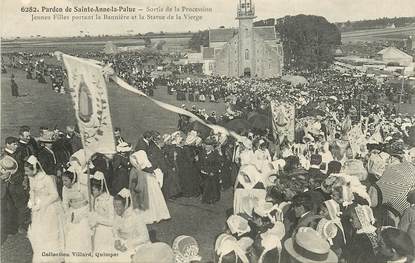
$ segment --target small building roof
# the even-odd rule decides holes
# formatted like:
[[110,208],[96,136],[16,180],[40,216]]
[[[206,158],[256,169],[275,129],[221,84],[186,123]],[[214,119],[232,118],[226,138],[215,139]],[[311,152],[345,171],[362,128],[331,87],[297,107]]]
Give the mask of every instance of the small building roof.
[[253,27],[254,32],[258,34],[262,39],[266,41],[269,40],[276,40],[277,38],[276,31],[274,26],[259,26],[257,27]]
[[400,50],[394,47],[388,47],[382,50],[377,53],[379,55],[390,57],[405,58],[411,58],[413,57]]

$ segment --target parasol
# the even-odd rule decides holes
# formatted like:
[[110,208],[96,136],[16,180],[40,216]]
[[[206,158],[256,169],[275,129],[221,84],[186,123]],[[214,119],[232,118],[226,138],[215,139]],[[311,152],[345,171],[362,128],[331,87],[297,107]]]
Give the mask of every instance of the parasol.
[[239,134],[243,133],[244,131],[248,131],[250,128],[251,126],[249,121],[242,119],[235,119],[228,122],[223,126],[228,129],[236,132]]
[[272,129],[272,118],[267,116],[268,115],[260,114],[254,114],[256,115],[252,115],[249,119],[248,117],[248,122],[250,123],[251,127],[260,130],[264,130],[268,128]]
[[203,139],[207,138],[210,134],[211,133],[211,129],[198,121],[193,121],[195,122],[190,123],[192,128],[192,130],[194,130],[198,132],[200,137]]
[[409,191],[415,188],[415,164],[404,162],[399,164],[387,167],[382,176],[377,183],[377,184],[381,190],[383,199],[383,203],[391,206],[396,210],[402,215],[404,210],[408,208],[410,204],[406,200],[407,195]]

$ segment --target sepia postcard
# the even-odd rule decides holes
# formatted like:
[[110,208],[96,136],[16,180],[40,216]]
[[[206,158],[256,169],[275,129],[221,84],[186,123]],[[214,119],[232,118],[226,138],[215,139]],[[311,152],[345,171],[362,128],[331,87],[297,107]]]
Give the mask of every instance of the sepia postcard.
[[0,0],[1,47],[1,127],[0,131],[1,263],[51,262],[172,263],[211,262],[273,263],[298,262],[360,263],[415,262],[415,0]]

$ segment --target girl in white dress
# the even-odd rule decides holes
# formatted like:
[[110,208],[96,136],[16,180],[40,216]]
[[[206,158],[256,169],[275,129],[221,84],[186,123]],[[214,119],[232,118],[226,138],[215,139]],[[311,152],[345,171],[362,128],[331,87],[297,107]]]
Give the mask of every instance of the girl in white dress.
[[[33,251],[33,258],[32,262],[63,262],[64,241],[63,220],[63,213],[62,204],[58,194],[55,182],[53,177],[46,174],[35,156],[30,156],[24,165],[25,174],[29,176],[30,188],[30,199],[27,206],[32,209],[32,221],[28,231],[28,237],[31,243]],[[42,256],[42,252],[52,252],[53,255]]]
[[[93,232],[94,252],[97,253],[108,253],[115,252],[114,247],[114,242],[112,230],[114,219],[113,197],[109,193],[103,172],[98,171],[93,175],[91,177],[91,186],[93,210],[89,216],[89,224]],[[97,257],[97,261],[104,262],[113,261],[113,259],[109,257]]]
[[65,211],[65,252],[71,254],[65,260],[65,262],[81,262],[90,261],[89,257],[81,256],[74,256],[71,252],[92,253],[91,230],[88,221],[89,206],[88,197],[88,189],[87,184],[81,183],[75,171],[74,167],[70,167],[62,176],[63,185],[64,185],[62,193],[63,206]]
[[241,167],[237,177],[235,185],[234,198],[234,214],[245,213],[250,216],[252,215],[252,211],[254,207],[260,203],[265,201],[266,195],[266,183],[264,179],[264,175],[258,171],[255,165],[245,165]]
[[[162,220],[170,219],[170,214],[163,195],[158,181],[156,175],[162,176],[162,173],[160,169],[153,169],[145,151],[141,150],[131,155],[130,161],[133,166],[132,170],[130,173],[130,183],[129,187],[132,192],[132,199],[133,207],[138,209],[138,211],[144,219],[146,224],[150,224],[159,222]],[[144,187],[141,185],[144,184]]]
[[143,218],[139,215],[138,210],[133,209],[131,202],[131,198],[130,191],[124,188],[114,197],[113,203],[114,209],[116,215],[114,221],[113,230],[114,240],[114,245],[119,257],[113,258],[113,262],[131,262],[131,257],[135,254],[137,249],[141,246],[151,242],[149,236],[148,230]]

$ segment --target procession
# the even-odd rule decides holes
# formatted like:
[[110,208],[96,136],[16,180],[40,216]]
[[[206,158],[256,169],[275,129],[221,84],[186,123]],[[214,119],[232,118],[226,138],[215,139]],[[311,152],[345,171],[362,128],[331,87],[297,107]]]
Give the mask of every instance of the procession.
[[[415,263],[415,107],[412,103],[415,95],[415,65],[413,57],[396,48],[403,41],[384,40],[380,57],[370,58],[377,69],[348,63],[335,57],[336,49],[355,47],[344,40],[355,31],[320,17],[287,16],[274,21],[253,21],[257,12],[252,0],[238,0],[236,12],[239,28],[222,27],[183,33],[149,33],[137,36],[75,37],[62,40],[7,39],[1,55],[2,113],[0,168],[1,205],[1,262],[39,262],[192,263],[196,262],[283,263],[297,262],[360,263]],[[203,22],[202,14],[213,12],[212,7],[183,7],[183,11]],[[123,16],[139,11],[138,7],[119,6]],[[379,37],[396,28],[371,28]],[[175,48],[184,36],[189,37],[180,51],[165,48]],[[415,47],[398,47],[415,56]],[[137,49],[125,47],[130,42],[143,44]],[[115,15],[120,10],[96,5]],[[391,49],[398,59],[385,58]],[[347,21],[357,27],[363,22]],[[315,23],[317,30],[306,27]],[[356,49],[349,53],[356,55],[360,50]],[[193,44],[198,50],[188,51]],[[367,44],[357,41],[359,48]],[[296,32],[293,25],[304,30]]]

